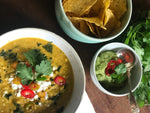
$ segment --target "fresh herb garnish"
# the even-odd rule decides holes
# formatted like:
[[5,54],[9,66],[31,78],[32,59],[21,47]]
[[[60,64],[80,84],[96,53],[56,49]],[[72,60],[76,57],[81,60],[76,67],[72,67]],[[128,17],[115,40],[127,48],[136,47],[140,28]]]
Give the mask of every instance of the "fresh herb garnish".
[[0,83],[2,83],[2,80],[0,78]]
[[0,53],[0,57],[1,56],[6,60],[11,60],[9,61],[13,62],[17,61],[17,53],[13,53],[11,49],[11,52],[10,50],[6,51],[2,50]]
[[57,69],[58,73],[59,72],[62,66],[60,64]]
[[31,67],[27,67],[25,64],[18,64],[16,70],[17,72],[17,76],[21,78],[21,82],[23,85],[28,84],[32,81],[34,80],[33,75],[32,68]]
[[52,73],[52,69],[51,62],[47,60],[47,57],[43,54],[39,51],[41,50],[33,49],[28,52],[24,53],[25,57],[26,57],[30,64],[32,64],[32,66],[28,66],[25,64],[18,64],[16,69],[17,73],[17,76],[21,78],[21,83],[24,85],[29,85],[31,82],[36,81],[43,81],[47,79],[45,76],[46,75],[50,75],[48,74]]
[[37,46],[43,45],[41,44],[43,43],[38,43],[37,41]]
[[35,80],[40,81],[45,81],[47,79],[44,75],[43,77],[40,76]]
[[141,20],[135,23],[135,25],[130,26],[130,28],[126,36],[124,37],[127,37],[125,41],[125,45],[126,44],[132,47],[136,52],[140,58],[141,62],[142,60],[143,69],[143,73],[142,80],[138,88],[135,90],[134,95],[136,99],[139,106],[142,107],[146,104],[150,104],[150,11],[147,13],[149,13],[147,18],[145,22],[145,19],[141,21]]
[[9,100],[9,97],[13,95],[10,93],[6,94],[5,93],[4,97]]
[[54,100],[54,101],[59,98],[60,94],[58,94],[52,97],[47,98],[50,100]]
[[52,71],[52,69],[51,62],[47,60],[42,60],[44,61],[41,61],[40,65],[36,65],[35,69],[37,73],[44,75],[49,75]]
[[48,58],[43,54],[39,51],[41,50],[35,49],[33,49],[28,52],[24,53],[25,56],[32,66],[39,65],[43,59],[44,60]]
[[13,111],[13,113],[23,113],[23,110],[21,109],[21,105],[16,103],[13,104],[16,106],[16,110]]
[[127,72],[127,68],[126,68],[125,64],[122,63],[118,65],[115,67],[115,72],[118,74],[122,74]]
[[44,49],[49,52],[52,53],[52,51],[53,47],[52,42],[48,42],[47,44],[43,46]]

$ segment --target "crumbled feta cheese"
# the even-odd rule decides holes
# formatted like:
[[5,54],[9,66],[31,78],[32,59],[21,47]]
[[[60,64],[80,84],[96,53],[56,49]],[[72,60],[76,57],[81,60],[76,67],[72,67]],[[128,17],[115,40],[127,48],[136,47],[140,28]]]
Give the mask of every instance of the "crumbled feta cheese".
[[53,72],[48,76],[53,77]]
[[46,91],[45,97],[46,101],[48,99],[48,95]]
[[8,81],[10,84],[12,82],[14,78],[9,78]]
[[42,103],[40,102],[39,101],[39,105],[42,106]]
[[39,92],[43,90],[44,92],[48,87],[48,86],[52,85],[51,84],[50,80],[49,82],[42,81],[38,81],[37,84],[40,85],[40,88],[36,91]]
[[20,90],[17,94],[17,97],[20,97],[21,95]]
[[[38,99],[38,95],[35,95],[34,98],[30,99],[30,101],[34,101],[34,100]],[[34,93],[35,93],[35,92],[34,91]]]

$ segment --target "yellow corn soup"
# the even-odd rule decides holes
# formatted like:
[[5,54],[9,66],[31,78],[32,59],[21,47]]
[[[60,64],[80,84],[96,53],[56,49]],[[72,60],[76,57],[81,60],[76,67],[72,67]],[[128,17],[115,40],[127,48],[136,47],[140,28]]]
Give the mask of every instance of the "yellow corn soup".
[[[70,100],[72,94],[74,81],[72,68],[70,63],[67,57],[61,49],[51,42],[42,39],[36,38],[32,38],[23,38],[12,41],[8,43],[4,46],[0,48],[0,113],[56,113],[61,113]],[[39,63],[38,66],[31,65],[32,60],[38,62],[40,60],[32,58],[39,55],[36,56],[36,51],[32,57],[29,53],[27,58],[25,54],[26,53],[32,50],[36,50],[38,53],[40,50],[40,54],[46,56],[47,60],[41,64],[42,62]],[[47,67],[42,64],[47,64],[51,63],[51,67],[47,66],[53,71],[48,75],[43,74]],[[30,56],[30,61],[28,58]],[[32,69],[32,74],[31,72]]]

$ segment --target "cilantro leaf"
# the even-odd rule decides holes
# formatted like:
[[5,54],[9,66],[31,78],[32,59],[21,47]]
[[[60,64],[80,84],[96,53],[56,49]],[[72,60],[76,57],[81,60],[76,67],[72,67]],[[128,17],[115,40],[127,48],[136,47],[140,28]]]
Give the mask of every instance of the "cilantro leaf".
[[47,79],[44,75],[43,77],[39,77],[38,76],[37,81],[45,81]]
[[144,52],[144,57],[143,55],[145,61],[146,59],[149,63],[150,61],[150,45],[149,45],[145,47]]
[[24,85],[29,85],[32,81],[33,80],[25,79],[21,79],[21,83]]
[[52,71],[52,69],[51,62],[47,60],[43,60],[40,64],[41,65],[36,65],[35,69],[37,73],[44,75],[49,75]]
[[39,65],[43,59],[44,60],[48,58],[43,54],[39,51],[41,50],[35,49],[33,49],[28,52],[24,53],[24,54],[27,59],[31,64],[32,66]]
[[127,68],[126,68],[125,64],[122,63],[118,65],[115,67],[115,72],[118,74],[122,74],[127,72]]
[[52,53],[52,51],[53,47],[52,42],[48,42],[47,44],[43,46],[44,49],[49,52]]
[[117,74],[116,72],[112,74],[111,75],[114,81],[114,83],[118,83],[116,84],[120,83],[119,84],[123,82],[127,77],[126,75],[122,74]]
[[33,80],[33,79],[32,75],[33,77],[32,68],[30,67],[28,67],[24,64],[18,64],[16,69],[17,71],[17,76],[21,78],[22,80],[25,79],[29,80]]
[[146,20],[146,15],[142,20],[142,17],[140,21],[138,21],[134,22],[134,26],[133,24],[131,28],[130,26],[130,30],[126,31],[128,32],[126,36],[125,36],[126,38],[124,43],[125,43],[133,48],[136,52],[140,58],[141,62],[142,62],[143,70],[144,70],[143,73],[141,82],[139,86],[133,93],[136,99],[139,106],[139,107],[143,107],[145,104],[149,104],[150,105],[150,75],[149,77],[150,73],[150,31],[150,12],[149,10],[147,19]]

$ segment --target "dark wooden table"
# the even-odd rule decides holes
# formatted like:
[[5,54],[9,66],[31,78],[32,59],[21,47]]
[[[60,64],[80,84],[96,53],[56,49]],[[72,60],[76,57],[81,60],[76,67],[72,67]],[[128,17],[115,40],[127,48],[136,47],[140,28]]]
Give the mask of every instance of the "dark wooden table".
[[[98,90],[92,82],[90,75],[90,63],[93,56],[98,49],[103,45],[110,42],[95,44],[87,44],[75,41],[67,36],[60,27],[56,19],[55,14],[54,1],[56,0],[0,0],[0,34],[2,34],[11,30],[19,28],[28,27],[34,27],[46,29],[55,33],[61,36],[66,40],[72,45],[79,55],[83,63],[86,74],[86,91],[93,105],[96,112],[97,113],[130,113],[130,109],[129,102],[127,96],[125,97],[115,97],[109,96],[105,94]],[[133,4],[134,10],[135,11],[138,9],[150,9],[150,0],[133,0]],[[150,106],[146,106],[142,108],[141,109],[141,113],[150,113]]]

